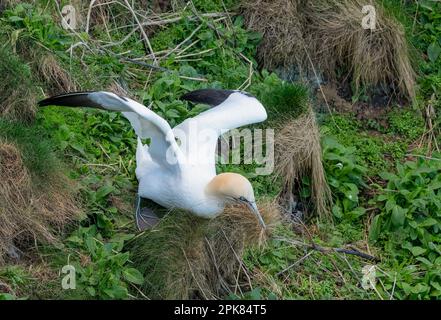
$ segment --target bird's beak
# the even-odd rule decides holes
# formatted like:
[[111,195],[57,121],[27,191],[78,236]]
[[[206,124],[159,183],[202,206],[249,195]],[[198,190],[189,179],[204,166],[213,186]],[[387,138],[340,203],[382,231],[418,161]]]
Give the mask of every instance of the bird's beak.
[[266,230],[266,226],[264,221],[259,211],[255,202],[253,202],[247,201],[246,203],[247,205],[250,209],[256,216],[258,218],[259,222],[264,230],[265,228]]

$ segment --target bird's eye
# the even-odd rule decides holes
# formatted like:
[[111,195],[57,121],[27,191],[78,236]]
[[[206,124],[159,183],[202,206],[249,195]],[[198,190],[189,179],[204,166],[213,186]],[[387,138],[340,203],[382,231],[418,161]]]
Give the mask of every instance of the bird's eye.
[[241,196],[240,195],[239,200],[244,201],[246,202],[247,200],[245,197]]

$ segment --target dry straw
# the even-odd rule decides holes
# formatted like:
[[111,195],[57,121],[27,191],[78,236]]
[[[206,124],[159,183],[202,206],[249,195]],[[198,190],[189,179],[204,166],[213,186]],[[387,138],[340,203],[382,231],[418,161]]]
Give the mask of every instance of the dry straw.
[[[320,69],[330,78],[337,80],[336,72],[338,68],[345,67],[350,75],[357,91],[363,86],[374,87],[380,85],[386,86],[393,90],[396,95],[413,99],[415,95],[415,75],[409,57],[409,51],[403,26],[385,13],[381,6],[371,1],[353,0],[338,1],[334,0],[309,1],[306,13],[308,19],[305,28],[306,42],[309,46],[314,61]],[[366,14],[362,13],[361,8],[368,4],[374,5],[376,10],[376,28],[372,30],[362,28],[361,23]]]
[[302,65],[303,61],[303,33],[303,26],[301,8],[301,1],[283,0],[259,0],[255,1],[249,0],[241,1],[241,6],[246,23],[252,30],[260,32],[263,36],[257,52],[259,62],[266,68],[272,70],[279,66],[288,67],[292,66],[293,64]]
[[280,196],[285,203],[289,203],[292,195],[297,190],[301,189],[301,179],[305,177],[310,177],[311,198],[315,211],[321,219],[329,217],[329,206],[332,202],[331,196],[331,192],[327,183],[322,163],[322,151],[320,143],[320,133],[315,119],[315,115],[310,106],[308,112],[295,119],[292,119],[285,122],[276,130],[275,143],[275,170],[276,176],[282,180],[282,192]]
[[[312,65],[306,56],[311,56],[316,69],[323,73],[330,80],[338,80],[337,71],[343,71],[345,76],[354,84],[356,95],[363,86],[370,90],[379,86],[398,97],[412,100],[415,96],[415,73],[411,65],[409,50],[403,26],[385,12],[379,4],[371,1],[353,0],[264,0],[252,1],[244,0],[242,4],[242,9],[248,28],[263,33],[263,39],[258,49],[258,56],[263,66],[272,69],[280,66],[287,67],[297,66],[304,71],[311,72]],[[362,12],[363,5],[374,5],[376,12],[376,30],[365,30],[362,26],[362,22],[366,14]]]
[[66,70],[62,67],[53,54],[47,53],[42,52],[41,54],[36,54],[34,60],[31,60],[35,62],[35,70],[37,71],[37,75],[41,82],[45,84],[51,94],[58,94],[62,93],[76,90],[76,86],[71,77]]
[[44,190],[37,190],[32,184],[31,176],[23,163],[20,151],[12,144],[5,142],[0,142],[0,265],[5,262],[6,254],[13,246],[23,251],[34,246],[37,242],[50,243],[57,243],[57,235],[61,233],[64,226],[75,218],[79,211],[71,194],[67,189],[67,182],[61,175],[58,180],[52,179],[53,184]]
[[150,298],[173,299],[216,299],[232,293],[239,293],[250,288],[252,276],[244,264],[242,258],[246,249],[255,246],[262,245],[280,220],[280,213],[278,205],[272,202],[263,202],[258,205],[268,230],[263,231],[256,217],[244,207],[236,206],[226,208],[223,214],[212,220],[205,220],[181,211],[176,211],[167,215],[155,229],[146,232],[137,238],[131,249],[132,259],[138,268],[144,272],[146,279],[146,283],[143,289],[146,296]]

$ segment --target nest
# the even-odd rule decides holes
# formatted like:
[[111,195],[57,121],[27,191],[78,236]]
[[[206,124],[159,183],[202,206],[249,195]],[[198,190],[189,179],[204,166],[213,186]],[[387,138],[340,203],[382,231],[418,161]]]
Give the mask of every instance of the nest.
[[[252,1],[244,0],[242,4],[242,9],[248,28],[263,34],[263,39],[258,49],[258,56],[262,65],[271,70],[281,67],[298,67],[302,73],[308,75],[318,71],[330,80],[338,81],[342,79],[352,82],[356,96],[363,87],[367,94],[374,94],[379,90],[395,97],[411,100],[415,98],[415,73],[411,65],[410,55],[403,26],[385,13],[381,6],[372,1],[350,0],[277,0],[273,1],[265,0]],[[365,30],[361,24],[365,15],[361,9],[368,4],[374,5],[376,12],[376,30]],[[337,75],[337,70],[343,71],[343,74]]]
[[71,194],[67,189],[68,180],[60,177],[58,182],[51,185],[44,189],[33,187],[31,175],[23,164],[21,153],[14,145],[0,141],[0,265],[3,263],[12,250],[24,251],[32,247],[37,243],[57,243],[57,236],[62,232],[63,228],[68,222],[72,221],[79,211]]
[[[320,218],[329,217],[329,205],[332,203],[331,192],[327,183],[322,163],[322,151],[320,143],[320,134],[316,122],[314,113],[310,107],[308,112],[297,118],[286,121],[276,130],[275,141],[275,170],[276,176],[282,180],[282,191],[280,195],[282,201],[286,203],[288,208],[290,208],[295,190],[300,190],[302,186],[301,182],[304,177],[309,177],[310,182],[311,198],[315,211]],[[293,211],[288,209],[289,212]]]
[[267,226],[266,233],[261,227],[255,216],[245,208],[237,206],[227,207],[222,215],[212,220],[207,220],[193,216],[185,212],[175,211],[166,215],[155,229],[145,232],[136,238],[130,249],[135,266],[144,273],[146,280],[143,289],[144,294],[150,298],[163,299],[219,299],[238,290],[246,290],[250,285],[250,275],[243,263],[242,257],[246,249],[263,244],[280,219],[280,212],[278,207],[275,203],[265,202],[259,204],[259,209]]

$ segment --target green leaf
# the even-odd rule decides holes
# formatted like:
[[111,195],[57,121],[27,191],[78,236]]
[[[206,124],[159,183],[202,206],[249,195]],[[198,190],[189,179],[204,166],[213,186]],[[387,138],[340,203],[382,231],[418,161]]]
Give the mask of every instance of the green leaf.
[[144,278],[143,276],[137,269],[133,268],[127,268],[123,270],[123,275],[126,280],[132,283],[140,285],[143,284],[144,280]]
[[104,185],[97,190],[96,195],[97,199],[99,200],[103,199],[109,194],[115,190],[115,188],[111,185]]
[[410,250],[414,256],[418,256],[424,254],[427,250],[421,247],[417,246],[413,247]]
[[428,291],[429,287],[429,286],[423,283],[418,283],[412,288],[411,292],[415,294],[423,293],[424,292]]
[[341,219],[343,216],[342,210],[340,206],[336,205],[335,204],[332,208],[332,212],[335,217]]
[[117,299],[123,299],[127,297],[128,295],[128,293],[127,288],[125,288],[121,286],[115,285],[112,289],[108,289],[104,290],[104,294],[105,292],[109,297]]
[[69,237],[66,240],[73,243],[80,245],[83,243],[83,240],[79,237],[77,235],[73,235]]
[[0,300],[15,300],[15,297],[13,295],[6,293],[0,293]]
[[418,225],[421,227],[428,227],[438,224],[437,220],[436,220],[432,218],[428,218],[426,219]]
[[370,240],[377,240],[379,236],[381,229],[381,224],[380,226],[381,220],[380,215],[376,215],[373,219],[370,227],[369,236]]
[[90,296],[94,297],[96,295],[96,291],[93,287],[89,286],[86,288],[86,289]]
[[393,180],[397,178],[397,176],[389,172],[383,172],[379,173],[379,176],[384,180]]
[[436,41],[429,45],[427,52],[429,58],[431,62],[435,62],[437,60],[441,53],[441,47]]
[[402,208],[399,206],[395,206],[392,210],[391,220],[393,225],[397,227],[400,227],[404,225],[404,223],[406,215],[405,215],[407,210]]

